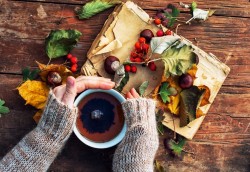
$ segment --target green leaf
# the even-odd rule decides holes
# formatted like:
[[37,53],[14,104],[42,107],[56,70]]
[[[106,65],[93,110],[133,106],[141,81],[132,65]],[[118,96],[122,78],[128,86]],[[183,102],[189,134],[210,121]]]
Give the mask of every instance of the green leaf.
[[181,153],[185,144],[186,140],[187,139],[181,138],[179,141],[175,142],[175,141],[171,139],[170,141],[169,139],[168,145],[169,143],[169,148],[171,149],[173,153],[179,157],[181,156]]
[[193,11],[197,8],[197,4],[194,0],[191,5],[191,10]]
[[76,30],[72,30],[71,29],[67,30],[52,30],[48,36],[45,40],[45,49],[47,54],[50,59],[57,58],[68,54],[73,48],[77,43],[82,33]]
[[159,134],[164,135],[164,124],[163,126],[162,122],[164,119],[164,115],[163,117],[164,111],[161,109],[160,108],[156,114],[157,129],[159,133]]
[[155,161],[154,165],[155,163],[155,172],[166,172],[166,171],[162,165],[156,160]]
[[169,99],[170,93],[168,89],[169,85],[169,83],[168,82],[164,82],[161,86],[160,88],[160,92],[159,93],[161,98],[164,103],[169,102],[170,102],[170,97]]
[[87,3],[80,9],[76,12],[80,20],[81,19],[87,19],[107,9],[112,7],[117,4],[121,3],[121,1],[115,0],[94,0],[92,1]]
[[117,91],[121,92],[122,91],[124,87],[127,83],[129,80],[129,75],[127,71],[125,74],[125,76],[122,80],[119,86],[120,87],[115,88],[117,89]]
[[142,83],[139,88],[139,93],[142,98],[144,94],[146,89],[147,89],[148,85],[149,85],[149,81],[146,81]]
[[171,9],[172,9],[172,13],[171,14],[167,13],[165,13],[165,16],[169,19],[168,26],[168,27],[172,27],[176,21],[176,18],[179,16],[180,12],[176,7],[172,6]]
[[181,75],[187,72],[192,66],[192,65],[196,63],[196,59],[195,54],[192,50],[192,47],[187,45],[184,45],[180,48],[178,48],[178,45],[175,45],[171,47],[164,51],[161,57],[165,65],[165,75],[168,76],[170,75],[168,74]]
[[5,101],[0,99],[0,116],[3,114],[9,113],[10,111],[8,107],[2,105],[6,104],[5,103]]
[[201,99],[203,94],[205,91],[204,89],[200,90],[197,86],[193,86],[191,87],[183,90],[180,94],[180,127],[183,127],[187,125],[187,124],[195,119],[196,119],[196,111],[198,107],[200,100]]
[[29,79],[29,80],[33,80],[36,79],[40,71],[39,69],[29,70],[31,69],[27,67],[23,69],[22,72],[23,77],[23,81],[25,81]]

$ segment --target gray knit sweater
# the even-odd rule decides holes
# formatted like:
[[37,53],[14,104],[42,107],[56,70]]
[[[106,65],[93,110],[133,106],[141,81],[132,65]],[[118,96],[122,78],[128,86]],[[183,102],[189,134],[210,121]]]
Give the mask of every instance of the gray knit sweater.
[[[75,122],[77,114],[77,108],[71,109],[66,106],[57,100],[53,93],[51,92],[48,98],[46,107],[43,115],[37,127],[29,133],[0,161],[0,171],[7,172],[17,171],[26,172],[42,172],[47,170],[63,147],[72,132],[74,122]],[[128,126],[128,130],[125,137],[119,145],[115,153],[113,161],[113,171],[118,172],[153,172],[153,160],[158,147],[158,138],[155,121],[155,113],[154,115],[155,103],[151,100],[139,98],[139,99],[131,99],[123,103],[123,108]]]

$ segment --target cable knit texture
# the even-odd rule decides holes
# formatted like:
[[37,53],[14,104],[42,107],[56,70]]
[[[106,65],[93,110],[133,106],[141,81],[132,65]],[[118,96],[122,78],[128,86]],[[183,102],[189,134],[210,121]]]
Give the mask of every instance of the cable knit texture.
[[28,134],[0,161],[0,171],[7,172],[20,171],[24,172],[28,171],[33,172],[42,172],[47,170],[58,154],[69,137],[72,132],[74,123],[76,119],[77,113],[77,108],[72,109],[63,104],[57,100],[51,90],[46,105],[42,118],[37,126],[37,127]]
[[159,145],[158,135],[156,126],[155,115],[155,101],[148,99],[140,98],[138,99],[131,99],[123,103],[123,109],[125,114],[126,122],[128,126],[128,130],[125,137],[122,141],[118,146],[115,152],[113,160],[113,172],[153,172],[153,163],[155,155]]

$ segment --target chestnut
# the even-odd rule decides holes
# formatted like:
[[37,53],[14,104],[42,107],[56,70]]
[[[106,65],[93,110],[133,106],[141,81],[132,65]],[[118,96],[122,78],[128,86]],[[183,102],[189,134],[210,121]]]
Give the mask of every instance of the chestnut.
[[153,36],[154,38],[154,36],[153,32],[149,29],[146,29],[142,31],[141,30],[140,37],[144,37],[145,38],[147,43],[149,43],[151,40]]
[[115,72],[120,65],[120,62],[118,58],[114,56],[109,56],[105,59],[104,64],[104,68],[107,73],[110,74],[114,75],[115,73]]
[[59,73],[54,71],[50,71],[47,76],[47,82],[49,85],[54,86],[54,87],[62,84],[62,79]]

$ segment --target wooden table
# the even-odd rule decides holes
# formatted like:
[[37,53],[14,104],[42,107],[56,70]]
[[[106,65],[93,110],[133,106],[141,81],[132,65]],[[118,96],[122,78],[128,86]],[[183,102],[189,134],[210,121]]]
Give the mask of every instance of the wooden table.
[[[204,23],[194,23],[190,26],[186,25],[179,28],[178,33],[197,44],[201,48],[218,56],[220,60],[230,67],[231,71],[210,109],[208,114],[193,140],[186,143],[185,150],[192,153],[184,153],[182,158],[172,158],[167,155],[163,147],[162,141],[164,137],[161,138],[161,144],[156,159],[171,171],[246,171],[250,171],[250,75],[250,2],[246,0],[212,0],[208,1],[199,0],[198,4],[200,8],[206,9],[210,8],[216,10],[215,14]],[[73,53],[79,58],[81,66],[84,62],[86,55],[91,43],[99,32],[108,16],[113,9],[108,10],[88,20],[79,21],[75,18],[74,9],[82,5],[87,1],[73,0],[44,0],[12,1],[0,0],[0,81],[0,98],[5,100],[10,110],[9,114],[0,118],[0,158],[4,156],[22,137],[36,126],[32,118],[37,110],[30,106],[25,106],[25,102],[18,94],[16,88],[22,81],[21,69],[27,66],[36,67],[35,60],[44,63],[48,62],[44,49],[44,39],[51,29],[66,29],[70,28],[77,29],[83,33],[80,42]],[[68,171],[101,172],[111,171],[112,157],[115,148],[100,150],[93,149],[82,144],[73,134],[63,150],[51,167],[50,171]],[[136,2],[153,17],[156,10],[167,5],[166,1],[146,0]],[[190,17],[188,10],[181,9],[181,17]],[[178,0],[167,1],[177,5]],[[64,60],[54,60],[53,63],[58,63]],[[185,0],[186,4],[193,2]]]

